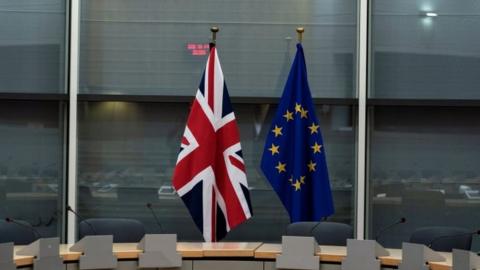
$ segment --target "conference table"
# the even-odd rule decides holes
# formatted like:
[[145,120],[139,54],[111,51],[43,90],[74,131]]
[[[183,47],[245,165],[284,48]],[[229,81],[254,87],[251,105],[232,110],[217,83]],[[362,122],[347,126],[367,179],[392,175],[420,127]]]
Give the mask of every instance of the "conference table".
[[[178,242],[176,251],[182,255],[182,270],[271,270],[275,269],[275,260],[277,255],[281,254],[282,250],[282,244],[272,244],[257,242],[226,242],[210,243]],[[138,260],[139,254],[143,252],[137,248],[137,243],[117,243],[113,245],[113,252],[118,260],[118,265],[116,269],[123,270],[129,270],[138,269]],[[320,257],[321,270],[340,269],[342,260],[346,257],[346,246],[319,246],[319,250],[316,255]],[[65,270],[78,270],[78,263],[81,253],[69,251],[71,244],[62,244],[59,250],[65,266]],[[396,249],[386,249],[390,252],[389,256],[379,258],[382,264],[382,269],[396,269],[401,261],[402,250]],[[435,270],[448,270],[452,269],[452,258],[451,253],[440,252],[447,260],[443,262],[429,262],[430,269]],[[23,269],[27,270],[32,269],[34,257],[30,256],[21,256],[15,255],[14,259],[17,269]],[[23,247],[16,246],[15,251]]]

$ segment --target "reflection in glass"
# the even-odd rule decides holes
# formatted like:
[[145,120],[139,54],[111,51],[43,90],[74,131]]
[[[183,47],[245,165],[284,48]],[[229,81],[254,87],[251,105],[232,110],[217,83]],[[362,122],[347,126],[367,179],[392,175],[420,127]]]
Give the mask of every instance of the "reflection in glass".
[[336,0],[313,0],[299,1],[255,0],[230,1],[208,0],[196,1],[192,0],[170,1],[142,0],[135,1],[117,0],[91,1],[82,1],[81,54],[80,93],[114,94],[189,95],[198,85],[206,58],[211,26],[217,24],[220,28],[217,42],[224,72],[231,96],[257,96],[276,97],[280,95],[295,51],[296,36],[295,29],[298,25],[305,25],[304,44],[310,77],[311,90],[314,97],[353,97],[355,84],[354,71],[356,44],[356,1]]
[[9,101],[0,101],[0,218],[8,217],[28,222],[44,237],[60,236],[63,212],[62,201],[64,172],[63,160],[64,156],[63,139],[63,104],[57,102]]
[[65,61],[65,30],[66,24],[65,5],[66,1],[56,0],[14,1],[0,0],[0,92],[56,93],[64,93]]
[[478,88],[480,81],[480,36],[478,32],[480,25],[480,6],[477,1],[462,0],[454,1],[439,1],[409,0],[402,1],[374,0],[372,10],[372,64],[372,88],[369,95],[376,98],[412,98],[435,99],[480,99]]
[[[180,240],[200,240],[201,236],[182,202],[171,187],[171,176],[176,160],[181,136],[185,127],[189,104],[108,102],[84,102],[79,104],[78,155],[79,209],[82,216],[89,217],[127,217],[140,220],[146,225],[149,232],[159,232],[159,228],[146,207],[146,203],[152,203],[165,231],[177,233]],[[234,108],[238,121],[253,206],[254,217],[226,237],[230,240],[278,241],[289,221],[287,213],[261,173],[259,165],[265,137],[275,110],[273,105],[256,105],[234,104]],[[316,107],[325,141],[327,156],[336,205],[337,213],[331,220],[353,224],[353,191],[355,160],[355,128],[353,124],[354,115],[352,107],[323,105]]]
[[480,149],[480,131],[479,108],[415,107],[375,107],[370,109],[371,124],[370,151],[370,167],[369,228],[370,236],[374,236],[383,227],[397,220],[401,217],[406,217],[407,223],[399,226],[386,233],[379,239],[381,243],[389,247],[400,247],[401,242],[408,241],[413,230],[427,226],[453,226],[476,230],[480,222],[478,208],[480,204],[480,168],[478,164]]

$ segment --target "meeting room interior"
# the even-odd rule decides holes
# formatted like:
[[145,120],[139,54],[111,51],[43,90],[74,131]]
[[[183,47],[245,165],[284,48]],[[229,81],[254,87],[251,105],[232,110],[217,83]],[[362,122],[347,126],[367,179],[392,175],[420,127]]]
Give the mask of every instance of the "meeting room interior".
[[0,0],[0,270],[67,270],[94,269],[271,270],[278,269],[333,270],[422,269],[445,270],[480,269],[480,21],[480,0],[44,0]]

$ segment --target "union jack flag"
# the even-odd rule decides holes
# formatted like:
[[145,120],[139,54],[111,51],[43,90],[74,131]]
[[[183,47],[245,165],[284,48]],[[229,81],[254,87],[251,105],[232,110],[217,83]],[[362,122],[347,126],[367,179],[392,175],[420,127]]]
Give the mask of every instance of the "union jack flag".
[[227,232],[251,217],[252,213],[244,162],[242,155],[239,133],[217,53],[216,48],[212,46],[203,76],[195,98],[193,102],[181,143],[181,146],[173,176],[173,186],[189,210],[192,217],[198,228],[202,231],[205,241],[214,242],[223,238]]

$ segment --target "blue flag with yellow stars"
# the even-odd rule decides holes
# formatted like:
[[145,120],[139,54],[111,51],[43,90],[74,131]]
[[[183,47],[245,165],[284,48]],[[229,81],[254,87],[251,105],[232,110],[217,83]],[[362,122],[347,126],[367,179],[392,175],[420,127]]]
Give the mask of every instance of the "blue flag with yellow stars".
[[302,45],[297,43],[297,52],[286,83],[282,97],[266,139],[261,165],[262,170],[276,192],[289,213],[291,222],[308,221],[317,221],[334,213],[334,209],[325,155],[325,150],[318,120],[316,116],[308,83],[306,67]]

